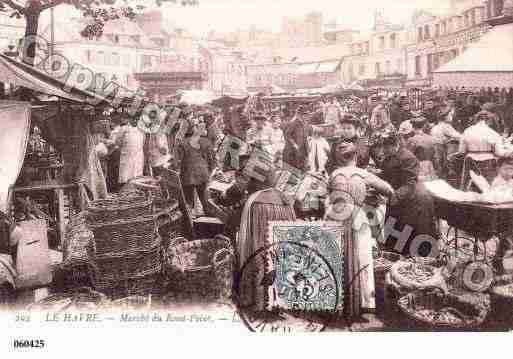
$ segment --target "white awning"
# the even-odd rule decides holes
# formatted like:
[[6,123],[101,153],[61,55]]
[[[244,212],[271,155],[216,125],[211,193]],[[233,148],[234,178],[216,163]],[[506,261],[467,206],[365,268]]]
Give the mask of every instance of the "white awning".
[[339,64],[339,61],[332,61],[328,62],[323,62],[319,63],[319,65],[316,71],[318,73],[330,73],[335,72]]

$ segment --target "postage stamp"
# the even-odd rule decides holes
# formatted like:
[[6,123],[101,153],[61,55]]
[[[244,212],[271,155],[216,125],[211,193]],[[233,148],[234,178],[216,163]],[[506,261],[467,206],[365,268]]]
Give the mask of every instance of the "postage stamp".
[[339,224],[324,222],[270,222],[269,233],[271,244],[256,251],[243,265],[236,286],[236,295],[241,318],[251,331],[263,331],[270,330],[276,332],[307,331],[322,331],[328,323],[336,317],[336,312],[342,309],[342,289],[343,265],[341,253],[343,249],[343,231]]

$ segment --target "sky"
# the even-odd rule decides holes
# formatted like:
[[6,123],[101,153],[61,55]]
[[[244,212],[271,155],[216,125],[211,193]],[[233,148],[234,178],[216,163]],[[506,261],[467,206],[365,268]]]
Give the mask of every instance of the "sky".
[[[164,5],[162,9],[167,19],[176,25],[184,28],[196,35],[203,35],[212,30],[220,32],[229,32],[248,28],[253,24],[259,28],[279,32],[283,16],[300,17],[311,11],[322,11],[325,23],[336,19],[341,26],[361,30],[371,29],[373,22],[373,14],[376,9],[382,10],[386,18],[394,23],[405,23],[410,19],[414,10],[418,8],[439,12],[448,8],[449,0],[309,0],[198,0],[200,5],[191,7],[184,7],[177,5]],[[72,11],[65,5],[56,10],[57,16],[67,17]],[[147,7],[153,7],[151,0],[144,0]]]

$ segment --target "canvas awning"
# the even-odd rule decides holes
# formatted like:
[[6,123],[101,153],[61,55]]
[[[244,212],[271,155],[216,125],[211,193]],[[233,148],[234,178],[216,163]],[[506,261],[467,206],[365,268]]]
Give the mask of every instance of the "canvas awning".
[[330,73],[335,72],[340,62],[341,61],[332,61],[328,62],[323,62],[319,63],[319,67],[317,68],[316,73]]
[[76,88],[72,88],[68,91],[65,90],[65,83],[53,77],[48,74],[28,65],[12,59],[4,55],[0,54],[0,81],[13,84],[16,86],[22,86],[35,91],[80,103],[97,103],[105,101],[107,99],[92,93],[83,91]]
[[507,24],[494,27],[484,34],[478,42],[469,45],[466,51],[451,61],[442,66],[433,73],[434,86],[447,86],[452,87],[456,86],[477,87],[508,87],[513,86],[513,24]]

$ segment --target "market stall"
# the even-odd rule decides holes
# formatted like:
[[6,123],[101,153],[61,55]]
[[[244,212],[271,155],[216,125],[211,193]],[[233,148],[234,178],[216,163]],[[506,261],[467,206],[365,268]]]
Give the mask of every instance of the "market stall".
[[508,88],[513,87],[513,43],[510,36],[513,32],[513,24],[506,24],[494,27],[488,32],[477,42],[469,45],[467,50],[454,59],[433,72],[433,83],[435,86],[452,88],[459,87],[472,88],[491,87]]

